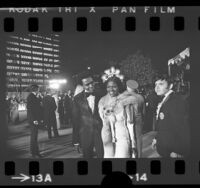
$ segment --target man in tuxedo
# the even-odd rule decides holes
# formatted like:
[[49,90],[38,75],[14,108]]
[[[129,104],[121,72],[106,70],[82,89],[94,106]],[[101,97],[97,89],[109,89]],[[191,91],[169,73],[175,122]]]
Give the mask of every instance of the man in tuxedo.
[[48,134],[48,138],[51,139],[52,137],[52,129],[53,127],[54,137],[58,137],[59,136],[57,128],[57,125],[55,111],[57,107],[55,101],[55,100],[51,95],[51,90],[48,88],[46,92],[46,94],[43,99],[43,105],[44,119],[44,123],[47,127]]
[[31,153],[33,158],[39,158],[43,156],[41,154],[40,156],[38,145],[38,126],[40,122],[41,124],[42,118],[42,107],[40,101],[40,100],[37,96],[39,92],[39,86],[37,85],[32,85],[31,88],[32,92],[28,95],[27,100],[27,115],[29,124],[31,129],[30,142],[30,147]]
[[101,137],[102,122],[99,115],[98,110],[98,103],[100,98],[101,97],[96,94],[94,94],[94,83],[92,78],[91,77],[87,77],[81,80],[83,85],[84,91],[75,96],[74,100],[72,117],[73,123],[73,142],[76,147],[77,147],[81,146],[83,153],[83,157],[86,158],[90,158],[94,157],[94,152],[93,154],[94,149],[95,149],[97,157],[99,158],[103,158],[103,145]]
[[190,150],[190,136],[189,117],[188,106],[187,101],[183,99],[180,95],[174,93],[173,89],[172,91],[173,83],[167,75],[161,75],[156,79],[155,86],[155,91],[157,95],[163,97],[162,101],[158,105],[156,119],[157,119],[156,126],[157,133],[156,137],[153,141],[152,146],[156,146],[158,154],[162,157],[188,157]]

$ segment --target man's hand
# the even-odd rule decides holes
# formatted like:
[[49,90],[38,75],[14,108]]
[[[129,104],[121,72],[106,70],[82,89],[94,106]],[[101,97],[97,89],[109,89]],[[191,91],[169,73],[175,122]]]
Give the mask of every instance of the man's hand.
[[156,139],[153,139],[151,146],[153,150],[154,149],[155,151],[156,147],[156,143],[157,143]]
[[38,125],[39,124],[38,121],[33,121],[34,125]]

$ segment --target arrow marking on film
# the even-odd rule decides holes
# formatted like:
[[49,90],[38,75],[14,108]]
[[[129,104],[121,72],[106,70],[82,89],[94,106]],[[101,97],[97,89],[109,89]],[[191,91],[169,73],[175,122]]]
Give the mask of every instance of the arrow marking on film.
[[30,180],[30,177],[26,175],[21,173],[20,176],[13,177],[10,179],[17,179],[21,181],[19,182],[23,182],[28,180],[29,178]]

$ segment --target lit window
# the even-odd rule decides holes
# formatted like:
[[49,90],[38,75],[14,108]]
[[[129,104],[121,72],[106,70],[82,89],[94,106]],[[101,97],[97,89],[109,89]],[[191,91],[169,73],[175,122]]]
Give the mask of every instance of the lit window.
[[20,42],[20,46],[26,47],[30,47],[32,46],[27,44],[21,43]]
[[8,47],[7,47],[7,50],[12,51],[17,51],[18,53],[19,49],[20,48]]
[[30,41],[30,39],[26,38],[24,38],[24,41]]
[[30,65],[30,62],[25,61],[21,61],[21,64],[24,65]]
[[42,61],[42,58],[37,57],[33,57],[33,61],[34,60]]
[[20,49],[20,52],[29,53],[30,55],[31,51],[29,50]]
[[53,66],[56,68],[61,66],[57,64],[56,64]]
[[52,57],[53,55],[48,53],[44,53],[43,55]]
[[11,59],[7,59],[6,62],[9,63],[13,63],[13,60]]
[[53,44],[54,47],[59,47],[59,45],[57,44]]
[[54,59],[54,62],[59,62],[59,60],[58,59]]
[[32,48],[41,49],[43,48],[40,46],[32,45]]
[[48,48],[44,47],[43,49],[49,51],[53,51],[53,49],[52,48]]
[[32,41],[33,43],[37,43],[39,41],[33,40]]

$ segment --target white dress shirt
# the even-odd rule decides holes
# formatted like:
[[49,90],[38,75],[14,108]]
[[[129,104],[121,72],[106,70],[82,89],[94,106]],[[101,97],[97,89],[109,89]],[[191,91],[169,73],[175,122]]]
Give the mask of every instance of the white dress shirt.
[[173,92],[173,90],[169,90],[165,95],[162,101],[158,104],[156,112],[156,118],[158,121],[158,115],[159,117],[160,110],[167,97]]
[[95,96],[91,95],[88,97],[87,98],[88,104],[90,108],[92,110],[92,114],[94,112],[95,100]]

